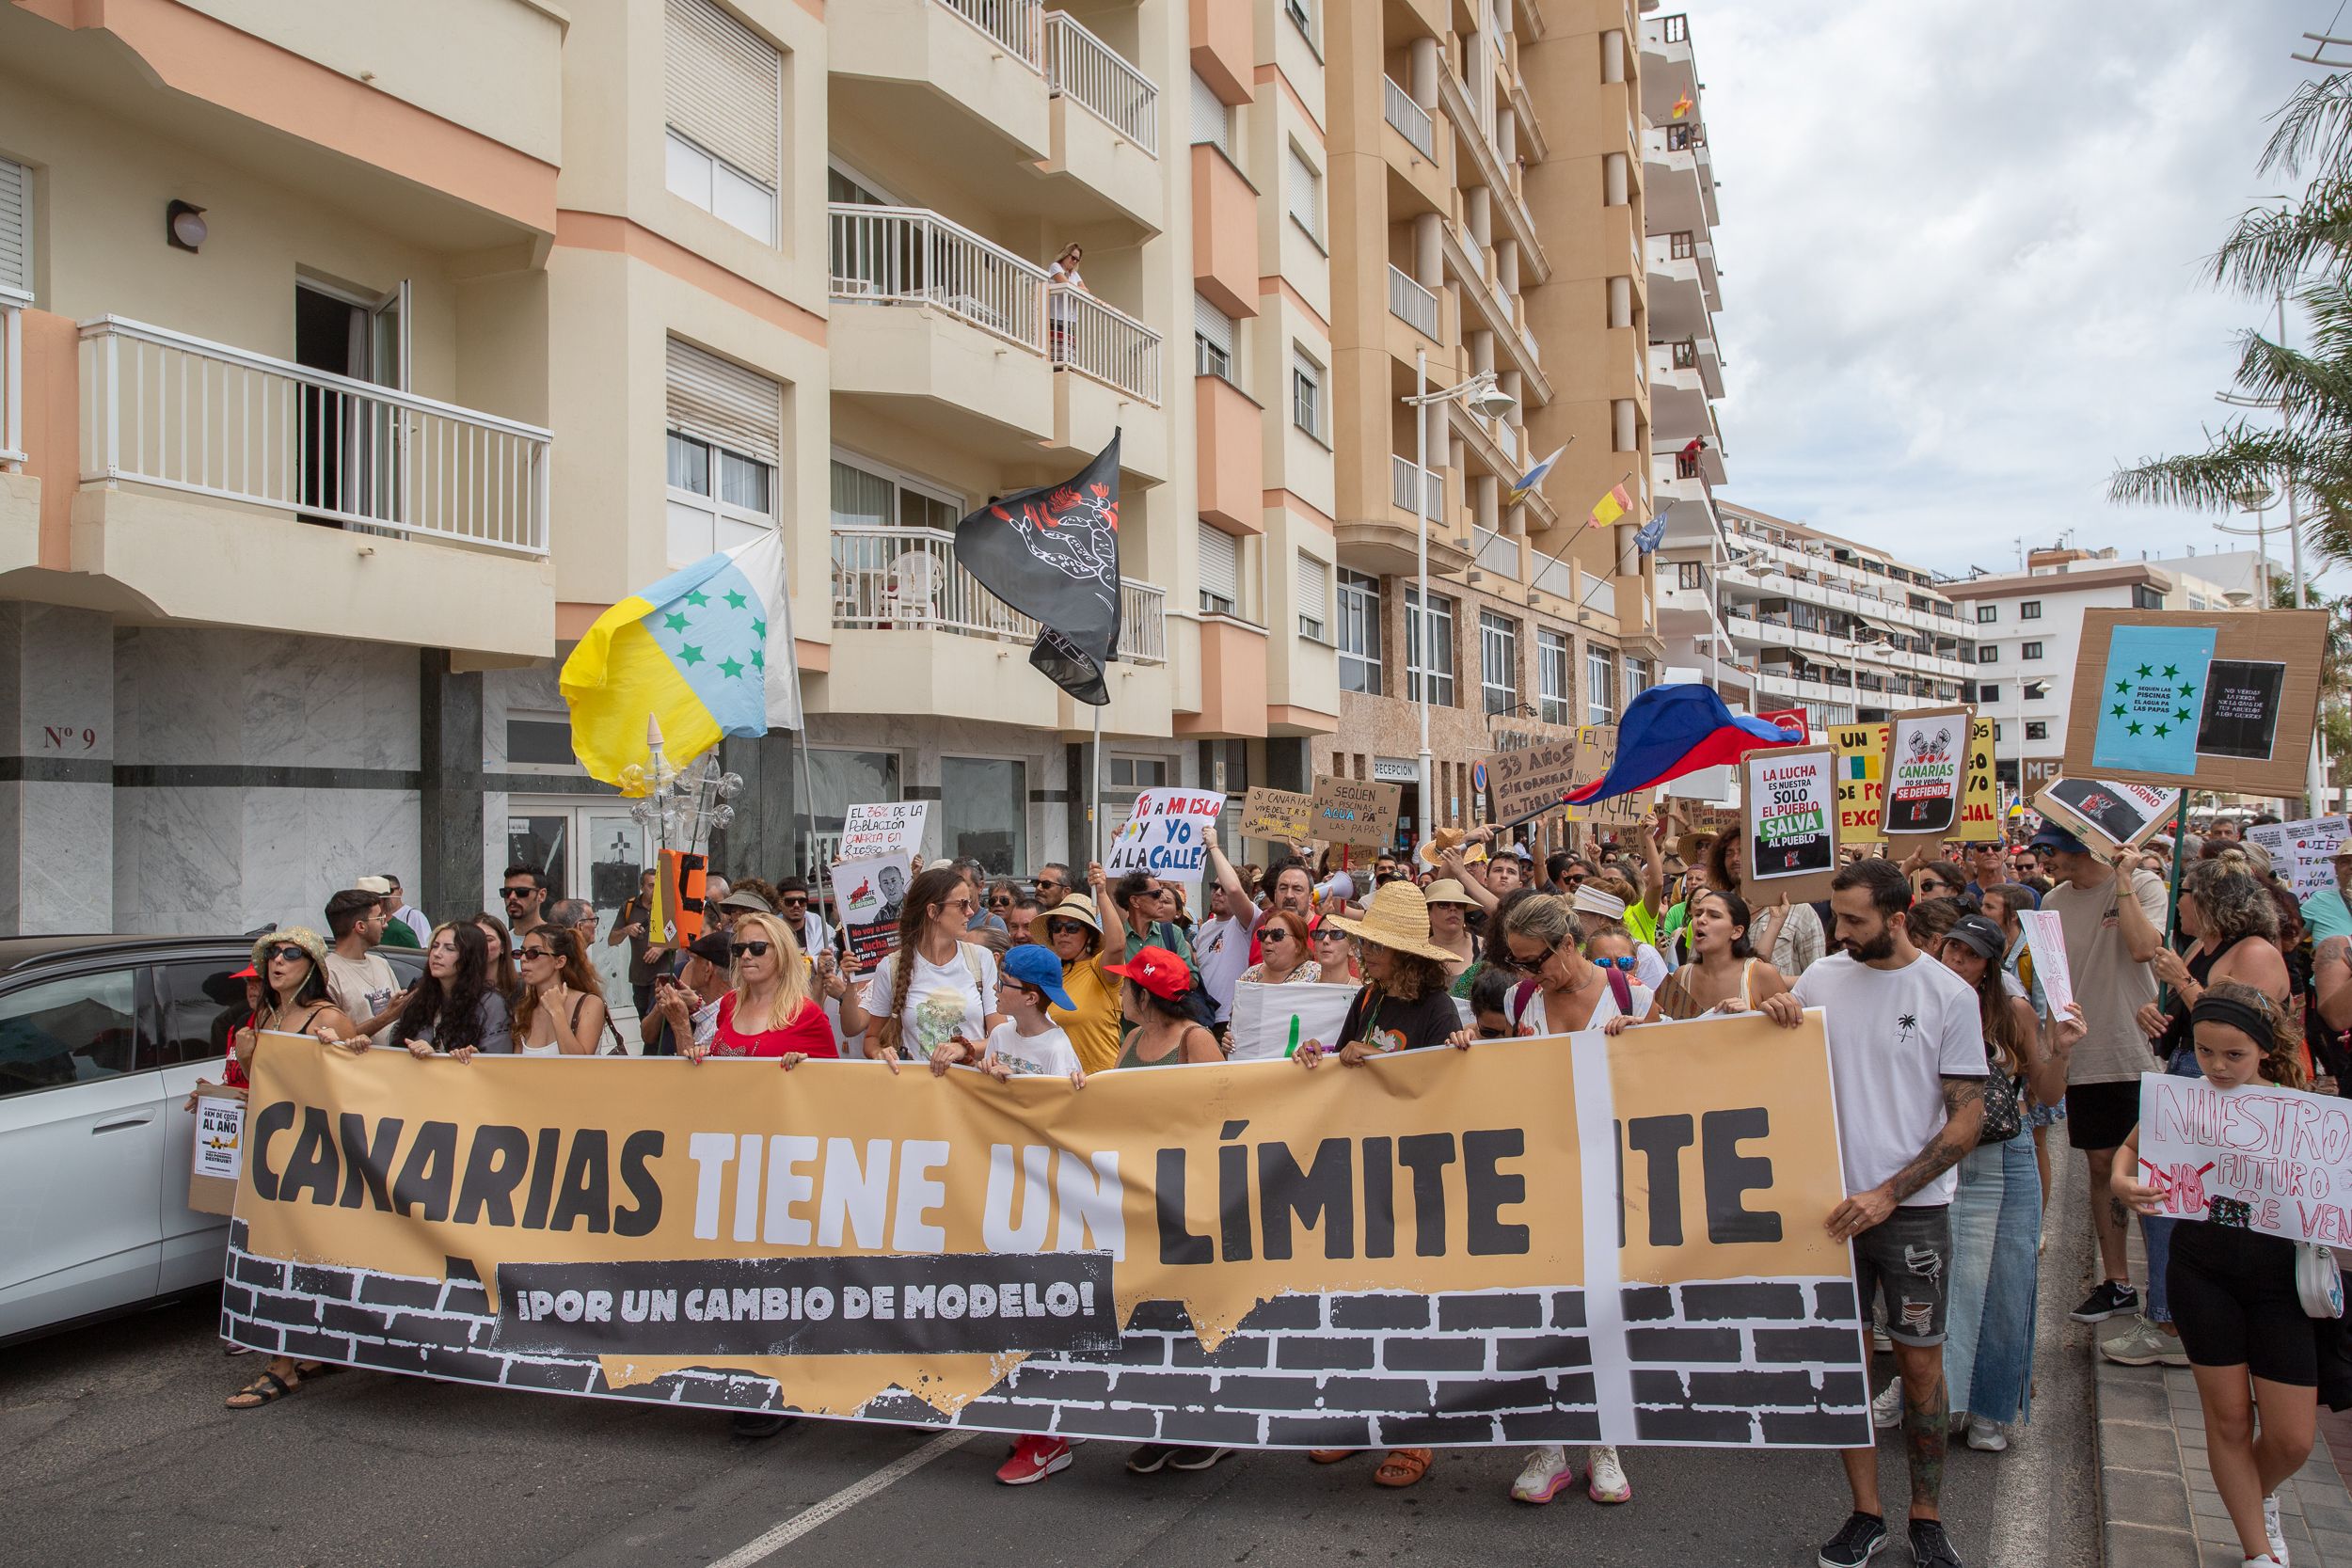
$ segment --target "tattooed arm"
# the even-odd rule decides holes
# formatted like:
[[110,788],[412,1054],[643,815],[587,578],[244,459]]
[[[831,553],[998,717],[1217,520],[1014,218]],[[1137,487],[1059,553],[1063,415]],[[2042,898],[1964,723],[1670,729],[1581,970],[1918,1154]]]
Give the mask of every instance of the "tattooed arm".
[[1980,1076],[1944,1076],[1941,1081],[1947,1120],[1918,1154],[1883,1184],[1846,1199],[1830,1215],[1825,1226],[1833,1240],[1844,1241],[1888,1219],[1897,1206],[1957,1164],[1975,1145],[1982,1121],[1984,1079]]

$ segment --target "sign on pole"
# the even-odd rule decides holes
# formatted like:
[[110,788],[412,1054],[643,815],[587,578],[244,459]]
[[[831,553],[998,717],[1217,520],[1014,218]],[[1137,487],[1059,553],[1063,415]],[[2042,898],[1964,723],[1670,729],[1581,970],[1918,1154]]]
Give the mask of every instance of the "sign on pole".
[[1740,758],[1742,790],[1742,896],[1758,909],[1786,897],[1796,904],[1826,895],[1837,869],[1837,815],[1835,799],[1835,748],[1824,745],[1752,751]]
[[1311,841],[1311,795],[1263,786],[1250,786],[1246,794],[1238,830],[1242,835],[1288,845]]
[[1882,799],[1877,836],[1895,846],[1958,837],[1962,820],[1964,782],[1963,770],[1972,721],[1971,710],[1964,705],[1915,711],[1896,716],[1889,723],[1886,749],[1881,763]]
[[[1880,837],[1883,766],[1890,740],[1889,723],[1829,725],[1826,737],[1838,749],[1837,773],[1841,843],[1874,841]],[[1963,771],[1962,821],[1954,836],[1964,841],[1996,841],[2003,835],[1998,795],[1995,785],[1994,721],[1979,716],[1969,726],[1969,749]]]
[[891,855],[913,857],[921,853],[930,802],[926,800],[854,804],[849,808],[835,859],[846,862],[869,860]]
[[1484,766],[1495,805],[1497,822],[1507,826],[1530,820],[1564,806],[1562,798],[1580,782],[1577,769],[1579,747],[1574,737],[1551,743],[1492,752]]
[[2288,880],[2291,891],[2297,900],[2336,888],[2332,863],[2335,855],[2352,832],[2348,832],[2347,816],[2340,815],[2319,818],[2249,827],[2244,832],[2248,840],[2263,847],[2271,856],[2273,869]]
[[2302,792],[2314,724],[2328,612],[2324,610],[2162,611],[2106,608],[2086,610],[2072,699],[2063,770],[2073,776],[2286,798]]
[[[1401,802],[1401,785],[1325,775],[1316,777],[1311,799],[1311,837],[1318,841],[1377,850],[1389,847],[1394,833]],[[1423,801],[1422,812],[1427,816],[1429,805]]]
[[1192,908],[1200,909],[1198,891],[1206,868],[1206,832],[1221,816],[1225,799],[1223,793],[1180,788],[1153,788],[1141,791],[1128,818],[1113,840],[1104,867],[1107,876],[1114,879],[1131,871],[1143,870],[1163,880],[1183,884],[1193,890]]
[[2108,852],[2144,843],[2175,818],[2182,793],[2179,789],[2109,780],[2061,778],[2038,794],[2035,804],[2043,816],[2096,847],[2104,847]]

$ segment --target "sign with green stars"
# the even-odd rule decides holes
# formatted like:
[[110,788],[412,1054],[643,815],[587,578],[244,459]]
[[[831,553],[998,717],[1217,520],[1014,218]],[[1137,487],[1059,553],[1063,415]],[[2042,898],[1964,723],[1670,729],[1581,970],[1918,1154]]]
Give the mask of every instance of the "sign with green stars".
[[2208,626],[2117,626],[2112,631],[2107,650],[2091,759],[2096,768],[2193,776],[2197,767],[2196,717],[2202,705],[2207,671],[2215,653],[2216,632]]

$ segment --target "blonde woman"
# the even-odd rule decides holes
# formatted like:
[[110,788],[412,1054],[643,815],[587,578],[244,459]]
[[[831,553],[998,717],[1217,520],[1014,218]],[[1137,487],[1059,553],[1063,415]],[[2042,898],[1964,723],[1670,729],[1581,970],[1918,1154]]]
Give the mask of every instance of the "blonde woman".
[[609,1017],[600,984],[578,937],[572,930],[543,924],[520,937],[517,957],[523,992],[514,1013],[513,1033],[517,1054],[526,1056],[594,1055]]
[[679,1054],[697,1063],[705,1057],[778,1059],[787,1071],[812,1056],[836,1059],[838,1052],[830,1022],[810,991],[810,969],[786,922],[771,914],[749,912],[737,915],[731,932],[732,989],[721,997],[715,1030],[708,1044],[689,1044]]

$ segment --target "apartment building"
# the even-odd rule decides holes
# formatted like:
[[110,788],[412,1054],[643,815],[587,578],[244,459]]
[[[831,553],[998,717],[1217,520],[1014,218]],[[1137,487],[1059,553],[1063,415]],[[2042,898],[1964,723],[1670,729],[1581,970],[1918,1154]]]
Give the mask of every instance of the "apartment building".
[[1883,720],[1899,711],[1965,701],[1978,673],[1975,629],[1932,574],[1870,547],[1711,496],[1708,514],[1678,502],[1660,558],[1661,615],[1669,626],[1671,662],[1697,668],[1731,700],[1758,710],[1803,707],[1815,726]]
[[[1631,537],[1647,514],[1650,464],[1642,151],[1654,61],[1661,81],[1675,70],[1661,28],[1645,28],[1629,0],[1406,2],[1327,8],[1335,344],[1338,734],[1314,742],[1315,769],[1401,784],[1405,836],[1472,818],[1471,766],[1486,752],[1564,736],[1580,723],[1611,721],[1660,672],[1648,570]],[[1590,505],[1619,482],[1641,499],[1622,528],[1587,531]],[[1499,414],[1460,398],[1411,403],[1485,375],[1511,401]],[[1505,505],[1519,475],[1561,446],[1568,449],[1542,488]],[[1421,698],[1427,694],[1433,799],[1420,800]],[[1418,594],[1422,539],[1432,585],[1424,614]]]
[[[718,858],[779,876],[820,855],[849,802],[932,798],[932,850],[1011,868],[1086,854],[1093,717],[1026,666],[1034,626],[978,588],[953,559],[953,523],[989,497],[1065,475],[1119,434],[1126,620],[1102,733],[1110,801],[1152,784],[1305,783],[1310,737],[1338,722],[1333,367],[1320,18],[1307,1],[874,0],[819,8],[783,0],[446,0],[300,10],[243,0],[124,0],[103,7],[0,7],[0,659],[19,736],[0,801],[0,930],[219,930],[314,915],[326,891],[388,870],[437,914],[481,907],[511,861],[608,906],[629,889],[643,850],[624,802],[576,767],[555,673],[600,611],[680,562],[773,527],[787,535],[812,770],[782,735],[723,747],[751,785]],[[1080,284],[1055,284],[1047,263],[1081,245]]]

